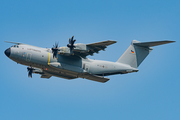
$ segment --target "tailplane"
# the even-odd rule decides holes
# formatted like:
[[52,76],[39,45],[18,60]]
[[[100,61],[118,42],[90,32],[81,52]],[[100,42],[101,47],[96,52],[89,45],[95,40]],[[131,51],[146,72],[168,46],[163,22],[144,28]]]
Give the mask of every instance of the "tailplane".
[[165,40],[167,41],[162,41],[146,42],[140,42],[136,40],[133,40],[131,44],[128,48],[123,54],[117,61],[117,62],[127,64],[131,66],[132,67],[137,68],[147,56],[153,49],[152,47],[154,46],[170,43],[174,42],[176,41],[171,41]]

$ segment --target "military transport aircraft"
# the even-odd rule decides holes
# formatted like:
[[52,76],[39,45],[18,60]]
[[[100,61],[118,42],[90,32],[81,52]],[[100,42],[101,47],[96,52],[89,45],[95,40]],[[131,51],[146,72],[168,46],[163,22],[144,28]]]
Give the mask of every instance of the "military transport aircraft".
[[67,44],[67,47],[59,47],[57,43],[55,43],[55,46],[51,48],[42,48],[22,43],[4,41],[6,42],[16,44],[11,47],[5,50],[5,55],[14,61],[23,65],[29,66],[27,68],[28,72],[28,76],[32,78],[32,73],[36,73],[41,75],[41,78],[49,78],[53,76],[59,77],[67,79],[84,78],[95,81],[100,82],[105,82],[110,79],[103,76],[118,74],[125,74],[134,72],[138,72],[137,68],[150,52],[154,49],[151,48],[158,45],[170,43],[176,41],[167,41],[169,40],[164,41],[144,42],[140,42],[136,40],[133,40],[128,48],[120,58],[115,62],[88,59],[87,56],[97,53],[101,50],[105,50],[106,47],[112,44],[116,43],[116,41],[110,40],[95,43],[87,44],[80,43],[74,44],[76,40],[74,40],[74,36],[71,37],[73,38],[69,38],[69,44]]

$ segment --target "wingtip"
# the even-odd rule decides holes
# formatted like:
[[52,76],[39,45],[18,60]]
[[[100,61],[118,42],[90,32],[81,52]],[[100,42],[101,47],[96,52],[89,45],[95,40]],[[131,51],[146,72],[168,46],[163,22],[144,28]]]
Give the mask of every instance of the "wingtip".
[[115,43],[117,43],[117,41],[115,40],[107,40]]
[[169,40],[165,40],[165,42],[170,43],[177,42],[175,41]]
[[5,41],[3,42],[15,44],[20,45],[18,44],[22,44],[24,43],[14,42],[9,41]]
[[171,41],[169,40],[170,43],[175,42],[177,41]]

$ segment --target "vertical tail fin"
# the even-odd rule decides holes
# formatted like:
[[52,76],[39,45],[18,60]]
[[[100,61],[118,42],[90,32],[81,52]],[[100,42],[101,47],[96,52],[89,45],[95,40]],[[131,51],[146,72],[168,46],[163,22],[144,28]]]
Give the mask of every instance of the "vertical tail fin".
[[140,41],[133,40],[131,44],[128,48],[123,54],[117,61],[118,62],[130,65],[132,67],[137,68],[147,56],[147,55],[154,49],[150,47],[155,46],[169,43],[174,42],[176,41],[163,41],[147,42],[138,42]]

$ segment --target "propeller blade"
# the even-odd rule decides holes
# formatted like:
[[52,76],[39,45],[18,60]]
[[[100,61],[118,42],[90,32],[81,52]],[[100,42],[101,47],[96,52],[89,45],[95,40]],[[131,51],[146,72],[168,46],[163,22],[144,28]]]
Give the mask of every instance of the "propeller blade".
[[69,44],[71,44],[71,38],[69,38]]
[[51,48],[53,55],[53,59],[55,57],[57,60],[58,47],[58,43],[55,42],[55,46],[54,44],[53,47]]
[[28,77],[31,77],[32,79],[32,75],[34,68],[30,67],[27,67],[28,73]]
[[74,39],[74,37],[73,35],[70,39],[69,37],[69,44],[67,44],[67,47],[71,48],[70,49],[70,51],[74,50],[72,49],[75,48],[74,44],[76,40],[72,40]]
[[73,45],[76,40],[73,40],[72,43]]
[[72,36],[71,40],[71,44],[74,38],[74,36]]

